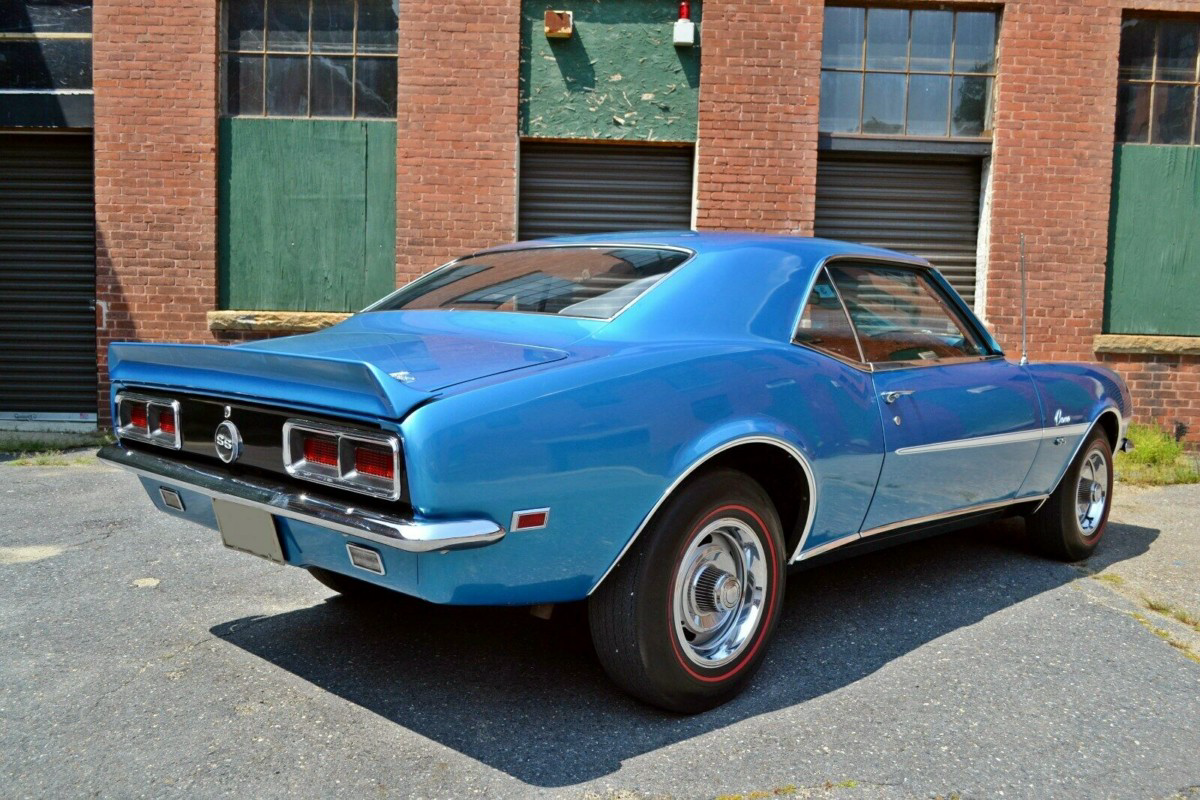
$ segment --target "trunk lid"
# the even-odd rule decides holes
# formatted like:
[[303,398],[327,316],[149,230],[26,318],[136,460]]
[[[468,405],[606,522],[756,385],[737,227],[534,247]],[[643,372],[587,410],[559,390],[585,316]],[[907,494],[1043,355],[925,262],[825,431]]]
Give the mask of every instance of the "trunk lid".
[[554,347],[498,341],[487,336],[434,332],[363,330],[352,325],[336,327],[316,334],[267,340],[237,346],[116,343],[110,346],[109,365],[111,380],[121,384],[172,387],[203,394],[272,401],[289,406],[325,409],[344,414],[399,419],[446,388],[461,383],[565,359],[568,352]]

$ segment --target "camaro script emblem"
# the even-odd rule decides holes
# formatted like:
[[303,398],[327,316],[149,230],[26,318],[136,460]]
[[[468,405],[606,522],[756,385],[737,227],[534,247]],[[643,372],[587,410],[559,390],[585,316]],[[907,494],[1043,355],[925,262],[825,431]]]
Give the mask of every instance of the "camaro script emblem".
[[1057,409],[1054,416],[1055,425],[1063,425],[1071,422],[1072,418],[1071,416],[1063,414],[1061,409]]
[[231,464],[240,456],[242,448],[242,440],[239,430],[232,421],[225,420],[217,426],[214,436],[214,443],[218,457],[227,464]]

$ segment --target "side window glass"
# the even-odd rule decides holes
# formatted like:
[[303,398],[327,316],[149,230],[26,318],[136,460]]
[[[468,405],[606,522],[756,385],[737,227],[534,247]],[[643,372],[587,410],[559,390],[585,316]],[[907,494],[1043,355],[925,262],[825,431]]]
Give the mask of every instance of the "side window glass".
[[823,270],[815,282],[798,324],[793,342],[824,351],[852,361],[861,362],[861,357],[853,329],[827,273]]
[[920,270],[900,267],[836,265],[828,268],[857,330],[866,360],[874,363],[935,360],[984,356],[987,352],[928,276]]

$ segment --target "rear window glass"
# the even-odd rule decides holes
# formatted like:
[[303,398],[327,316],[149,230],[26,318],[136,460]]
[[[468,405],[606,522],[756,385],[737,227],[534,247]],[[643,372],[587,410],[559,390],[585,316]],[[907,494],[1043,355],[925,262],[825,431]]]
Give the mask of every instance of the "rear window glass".
[[526,312],[601,319],[610,318],[689,258],[690,254],[674,250],[639,247],[549,247],[497,252],[464,258],[415,281],[371,307],[370,311],[413,310],[460,310]]

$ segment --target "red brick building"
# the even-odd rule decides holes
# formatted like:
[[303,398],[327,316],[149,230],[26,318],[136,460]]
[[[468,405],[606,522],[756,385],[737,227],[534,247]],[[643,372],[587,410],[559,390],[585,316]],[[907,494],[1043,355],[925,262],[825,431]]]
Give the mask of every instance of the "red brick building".
[[[667,0],[590,0],[586,5],[491,1],[462,5],[366,0],[302,4],[257,0],[100,1],[90,8],[92,108],[75,113],[63,81],[0,74],[0,89],[29,89],[0,99],[0,203],[42,140],[89,132],[94,162],[97,405],[104,419],[106,345],[123,339],[225,342],[320,324],[463,252],[520,237],[584,230],[672,225],[842,236],[918,252],[943,268],[1014,356],[1019,346],[1019,242],[1027,241],[1030,357],[1107,362],[1123,373],[1132,387],[1139,420],[1188,425],[1192,443],[1200,436],[1200,0],[1023,0],[949,3],[693,2],[699,35],[691,48],[671,42],[678,6]],[[29,0],[25,19],[0,19],[0,52],[18,42],[49,43],[45,11]],[[11,353],[33,346],[0,327],[0,359],[21,382],[38,376]],[[4,247],[5,221],[0,218],[0,282],[40,268]],[[574,11],[571,37],[547,38],[541,17],[548,8]],[[37,412],[28,396],[0,392],[0,412]],[[27,316],[19,318],[35,338],[45,316]]]

